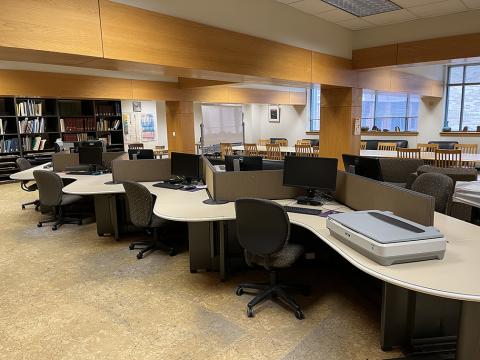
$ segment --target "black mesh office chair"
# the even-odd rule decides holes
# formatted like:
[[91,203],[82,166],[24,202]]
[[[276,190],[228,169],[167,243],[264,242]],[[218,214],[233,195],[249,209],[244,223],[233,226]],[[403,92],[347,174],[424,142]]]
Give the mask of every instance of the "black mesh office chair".
[[454,182],[449,176],[439,173],[423,173],[415,179],[411,187],[412,190],[418,192],[432,196],[435,198],[435,211],[440,212],[445,214],[449,214],[452,196],[454,189]]
[[164,250],[168,252],[170,256],[175,256],[178,250],[174,247],[161,241],[159,232],[160,228],[165,225],[168,221],[158,217],[153,214],[153,210],[154,200],[153,196],[147,188],[141,184],[129,181],[125,181],[123,184],[127,198],[130,218],[133,224],[138,227],[148,229],[153,229],[154,234],[154,239],[149,241],[137,241],[130,244],[129,248],[132,250],[139,246],[143,246],[137,256],[138,259],[142,259],[144,254],[149,251]]
[[63,193],[63,182],[61,177],[54,172],[42,170],[35,170],[33,173],[39,192],[39,200],[42,207],[50,207],[53,211],[53,217],[39,222],[36,226],[41,227],[46,223],[54,222],[51,230],[56,230],[64,224],[82,224],[82,219],[75,217],[68,217],[65,213],[65,207],[83,199],[82,196]]
[[[32,168],[32,166],[30,162],[26,159],[22,157],[21,157],[16,160],[16,163],[20,171],[28,170],[28,169]],[[21,180],[21,186],[22,190],[29,192],[37,191],[37,187],[36,183],[30,183],[30,180],[25,181],[24,179],[22,182]],[[23,210],[24,209],[29,205],[34,205],[36,211],[40,207],[40,203],[38,199],[34,201],[21,204]]]
[[304,251],[303,246],[289,243],[290,231],[290,222],[288,216],[283,207],[272,201],[250,198],[238,199],[235,203],[237,234],[240,245],[244,248],[246,262],[250,266],[256,264],[262,266],[270,272],[270,284],[240,284],[235,293],[240,296],[247,289],[262,290],[247,306],[247,316],[254,317],[253,307],[269,298],[277,298],[281,300],[294,310],[297,319],[303,319],[304,315],[299,305],[285,291],[293,287],[277,284],[277,273],[275,269],[289,267],[302,256]]

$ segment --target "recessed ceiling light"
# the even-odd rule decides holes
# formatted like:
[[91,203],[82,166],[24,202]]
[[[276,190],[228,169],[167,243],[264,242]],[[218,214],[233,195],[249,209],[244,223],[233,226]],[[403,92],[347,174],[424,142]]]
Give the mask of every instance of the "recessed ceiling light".
[[387,0],[322,0],[322,1],[354,15],[358,17],[363,17],[383,13],[397,10],[402,9],[401,7],[391,1]]

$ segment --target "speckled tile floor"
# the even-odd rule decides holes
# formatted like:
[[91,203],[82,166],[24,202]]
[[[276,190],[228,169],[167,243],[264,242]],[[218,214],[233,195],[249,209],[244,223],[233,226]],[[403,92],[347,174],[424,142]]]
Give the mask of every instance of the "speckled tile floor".
[[386,359],[398,357],[398,353],[383,353],[379,347],[379,328],[378,309],[360,298],[349,285],[332,274],[318,275],[322,285],[315,289],[311,297],[298,299],[304,309],[307,319],[298,322],[288,310],[271,302],[264,303],[252,319],[246,317],[245,308],[250,296],[237,297],[234,292],[235,285],[243,281],[251,281],[257,274],[250,272],[236,276],[224,284],[219,282],[217,273],[190,274],[188,270],[188,253],[182,253],[172,258],[158,251],[140,261],[136,260],[135,253],[128,250],[129,239],[119,242],[96,236],[95,224],[81,226],[65,225],[54,233],[49,227],[37,228],[36,223],[42,215],[31,209],[21,211],[21,203],[33,200],[37,194],[23,192],[18,184],[0,184],[0,359],[169,359],[279,359],[283,360],[312,359]]

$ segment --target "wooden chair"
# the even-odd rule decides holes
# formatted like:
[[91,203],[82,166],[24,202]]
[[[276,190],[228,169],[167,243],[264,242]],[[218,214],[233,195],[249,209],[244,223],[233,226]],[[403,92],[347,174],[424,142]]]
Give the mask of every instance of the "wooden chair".
[[267,154],[266,158],[270,160],[282,160],[282,155],[280,147],[280,144],[277,143],[273,144],[266,144]]
[[417,143],[417,148],[420,149],[421,152],[429,152],[434,153],[435,151],[435,150],[439,149],[439,145],[437,144],[433,144],[419,143],[418,145]]
[[395,143],[383,142],[379,142],[377,146],[377,150],[386,151],[396,151],[397,149],[397,144]]
[[444,168],[457,167],[461,167],[462,161],[461,163],[461,158],[462,154],[461,150],[450,150],[436,149],[435,152],[435,166]]
[[312,148],[313,152],[313,156],[315,157],[319,157],[320,155],[319,150],[319,146],[313,146]]
[[284,147],[288,146],[288,140],[284,139],[277,139],[276,141],[275,139],[275,144],[279,144],[279,145]]
[[296,143],[298,145],[307,145],[311,146],[311,141],[307,139],[299,139],[301,140],[297,140]]
[[244,146],[244,152],[245,156],[259,156],[260,154],[256,144],[249,144],[245,143]]
[[360,150],[366,150],[367,148],[367,142],[365,141],[361,141],[360,148]]
[[[477,154],[478,150],[478,145],[476,144],[456,144],[455,143],[454,148],[458,150],[461,150],[462,154]],[[475,166],[475,162],[473,161],[463,161],[462,164],[463,167],[469,167],[474,168]]]
[[314,155],[313,152],[313,150],[310,144],[306,145],[307,144],[296,144],[295,147],[295,154],[296,156],[311,157]]
[[269,139],[261,139],[257,141],[257,145],[263,146],[267,146],[266,145],[271,143]]
[[227,156],[233,155],[233,151],[231,143],[222,143],[220,144],[221,158],[224,159],[226,155]]
[[128,144],[128,149],[142,149],[144,148],[144,144],[142,143],[131,143],[133,144]]
[[411,149],[401,148],[397,148],[397,158],[416,159],[420,159],[421,157],[420,153],[421,155],[420,149]]

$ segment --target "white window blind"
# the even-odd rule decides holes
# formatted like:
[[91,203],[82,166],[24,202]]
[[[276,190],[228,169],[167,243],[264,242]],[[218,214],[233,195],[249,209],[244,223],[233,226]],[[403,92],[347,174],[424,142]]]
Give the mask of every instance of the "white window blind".
[[202,108],[203,140],[204,146],[208,146],[223,143],[243,143],[242,106],[230,105],[218,105],[202,104]]

